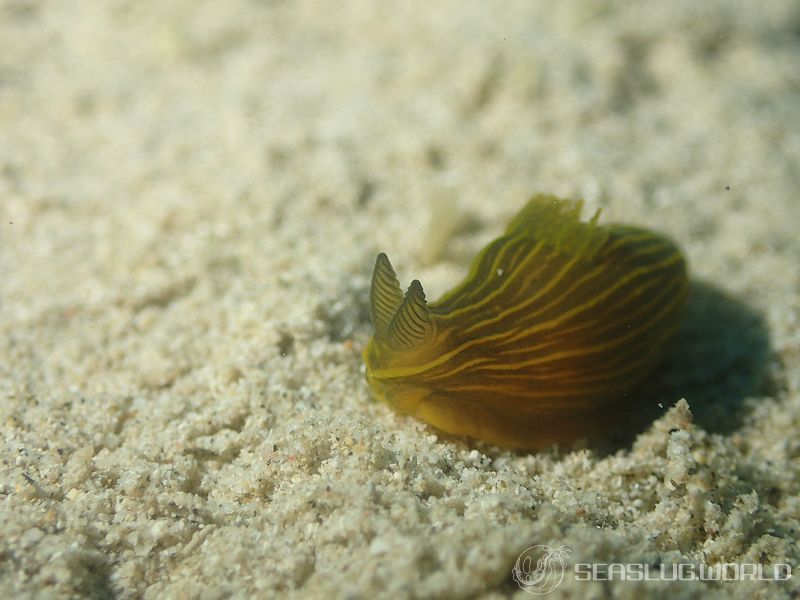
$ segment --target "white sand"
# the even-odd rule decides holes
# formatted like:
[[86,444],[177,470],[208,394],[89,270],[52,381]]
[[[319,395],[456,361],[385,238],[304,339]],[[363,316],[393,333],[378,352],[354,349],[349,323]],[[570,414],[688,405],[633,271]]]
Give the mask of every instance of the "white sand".
[[[791,1],[727,2],[563,2],[156,2],[4,0],[0,13],[0,597],[241,598],[260,597],[529,597],[510,580],[516,555],[532,544],[568,545],[571,562],[667,563],[673,561],[790,563],[799,576],[785,583],[586,583],[567,578],[550,597],[790,597],[800,576],[800,260],[800,9]],[[472,254],[536,191],[587,198],[588,211],[602,205],[605,221],[623,220],[660,228],[684,246],[698,282],[687,324],[666,366],[648,382],[647,405],[664,414],[635,440],[571,452],[519,455],[438,438],[433,431],[370,400],[359,354],[371,331],[366,312],[368,278],[376,252],[387,250],[404,284],[419,276],[433,299],[462,277]],[[466,219],[435,251],[425,250],[432,207],[448,198]]]

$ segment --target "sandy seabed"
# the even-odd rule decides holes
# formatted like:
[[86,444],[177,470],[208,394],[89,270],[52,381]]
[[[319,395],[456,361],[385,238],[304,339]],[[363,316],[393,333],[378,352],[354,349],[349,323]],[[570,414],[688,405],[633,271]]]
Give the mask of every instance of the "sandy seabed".
[[[154,2],[1,0],[0,19],[0,598],[242,598],[524,598],[510,573],[520,552],[537,543],[569,549],[565,579],[548,598],[789,598],[800,593],[800,236],[800,7],[794,2],[372,2],[320,3],[308,1]],[[679,242],[692,264],[692,296],[686,320],[663,365],[644,385],[644,406],[656,413],[629,439],[533,454],[513,453],[445,437],[370,400],[359,355],[371,332],[366,299],[375,253],[387,250],[404,284],[419,276],[433,299],[462,278],[473,254],[498,232],[534,191],[586,199],[586,214],[602,206],[604,221],[627,221],[660,229]],[[589,563],[784,563],[797,567],[797,576],[786,582],[590,582],[574,580],[572,564]]]

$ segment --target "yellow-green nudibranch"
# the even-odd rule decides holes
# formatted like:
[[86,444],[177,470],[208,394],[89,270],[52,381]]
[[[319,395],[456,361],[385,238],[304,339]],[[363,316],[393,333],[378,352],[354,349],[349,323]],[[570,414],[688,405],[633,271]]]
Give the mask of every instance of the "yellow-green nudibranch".
[[677,329],[688,293],[687,263],[675,244],[658,233],[625,224],[598,225],[599,211],[588,223],[580,220],[581,203],[540,195],[533,198],[510,223],[505,233],[477,254],[466,280],[435,303],[427,303],[421,283],[414,279],[404,295],[386,254],[378,254],[372,279],[370,299],[374,334],[363,353],[368,381],[375,395],[401,412],[416,417],[447,433],[473,437],[499,446],[536,449],[597,433],[613,421],[619,400],[646,376],[659,358],[665,343]]

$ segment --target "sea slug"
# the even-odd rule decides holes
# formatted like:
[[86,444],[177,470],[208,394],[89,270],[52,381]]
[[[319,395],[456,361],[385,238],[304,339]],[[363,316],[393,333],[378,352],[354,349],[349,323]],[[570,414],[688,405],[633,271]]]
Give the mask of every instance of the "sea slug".
[[620,402],[652,369],[680,322],[689,287],[686,261],[678,247],[663,235],[631,225],[598,225],[599,211],[587,223],[580,220],[582,203],[539,194],[533,197],[508,226],[504,234],[478,253],[465,280],[435,303],[427,303],[421,283],[414,279],[404,295],[386,254],[379,254],[374,268],[370,297],[374,334],[363,352],[367,379],[375,395],[400,412],[412,415],[447,433],[475,438],[501,446],[532,450],[597,434],[612,426]]

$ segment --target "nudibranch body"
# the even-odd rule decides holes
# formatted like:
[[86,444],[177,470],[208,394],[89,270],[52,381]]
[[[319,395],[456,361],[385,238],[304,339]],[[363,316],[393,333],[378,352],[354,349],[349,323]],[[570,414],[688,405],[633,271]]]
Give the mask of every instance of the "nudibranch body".
[[375,395],[401,412],[416,417],[448,433],[468,436],[501,446],[535,449],[593,434],[613,420],[616,403],[649,373],[679,323],[689,289],[686,262],[677,246],[660,234],[630,225],[598,225],[599,211],[588,223],[580,220],[581,203],[540,195],[533,198],[511,222],[503,235],[479,252],[465,281],[434,303],[427,303],[420,281],[414,280],[404,295],[386,254],[379,254],[373,274],[370,298],[374,334],[364,351],[367,378]]

